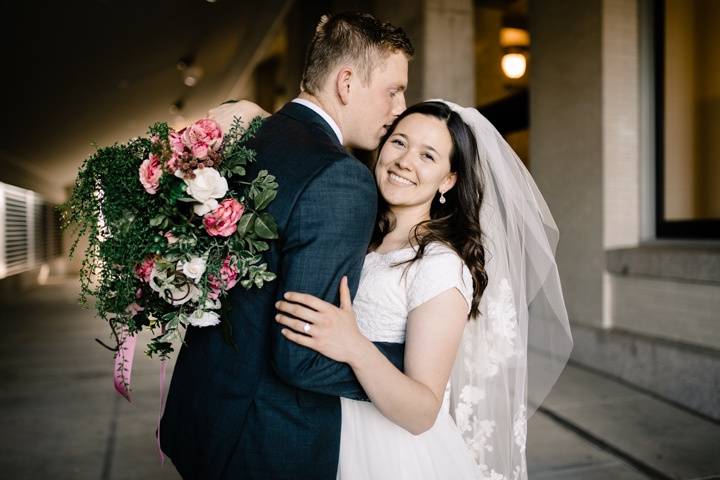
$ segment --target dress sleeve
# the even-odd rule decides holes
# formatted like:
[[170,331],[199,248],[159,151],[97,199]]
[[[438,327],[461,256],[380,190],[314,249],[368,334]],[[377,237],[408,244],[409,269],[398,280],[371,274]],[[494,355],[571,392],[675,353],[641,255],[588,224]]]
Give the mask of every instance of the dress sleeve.
[[408,270],[407,283],[408,312],[431,300],[435,297],[453,288],[457,288],[467,302],[467,312],[470,312],[473,296],[473,281],[470,271],[456,252],[443,245],[432,244],[427,247],[423,257],[412,264]]

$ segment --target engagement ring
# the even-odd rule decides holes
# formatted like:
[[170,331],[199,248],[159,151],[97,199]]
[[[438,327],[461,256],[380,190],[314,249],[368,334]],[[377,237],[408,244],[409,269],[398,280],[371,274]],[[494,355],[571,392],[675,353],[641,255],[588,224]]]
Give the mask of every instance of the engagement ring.
[[303,330],[305,334],[309,334],[311,327],[310,323],[305,323]]

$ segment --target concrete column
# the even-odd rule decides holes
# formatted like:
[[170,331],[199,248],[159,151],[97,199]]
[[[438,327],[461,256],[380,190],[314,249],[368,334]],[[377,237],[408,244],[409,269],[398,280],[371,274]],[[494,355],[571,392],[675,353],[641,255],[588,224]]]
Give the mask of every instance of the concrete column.
[[651,212],[640,212],[641,186],[640,128],[639,49],[638,14],[636,1],[616,0],[603,0],[602,78],[603,98],[603,196],[604,218],[604,248],[628,247],[639,245],[641,213],[651,215]]
[[475,105],[474,19],[474,6],[472,0],[402,0],[392,3],[376,1],[375,10],[378,17],[401,27],[408,33],[415,47],[415,57],[410,66],[408,91],[406,96],[408,105],[431,98],[444,98],[463,105]]
[[424,49],[425,63],[423,83],[424,98],[444,98],[466,106],[475,105],[474,27],[474,6],[472,0],[425,0],[424,5],[425,14],[424,25]]
[[570,0],[530,0],[531,55],[534,63],[529,76],[532,89],[530,112],[531,138],[530,149],[532,173],[550,207],[560,229],[558,260],[569,315],[572,322],[598,326],[602,325],[603,276],[604,268],[603,228],[602,44],[602,0],[578,2]]

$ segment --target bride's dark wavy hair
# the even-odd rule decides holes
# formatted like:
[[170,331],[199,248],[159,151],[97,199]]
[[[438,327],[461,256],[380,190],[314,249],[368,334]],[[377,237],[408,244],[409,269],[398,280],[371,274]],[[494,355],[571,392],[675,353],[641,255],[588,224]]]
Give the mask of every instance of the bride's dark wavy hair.
[[[433,242],[441,242],[454,250],[461,258],[470,270],[473,280],[473,295],[470,316],[476,316],[479,311],[479,303],[489,279],[485,270],[485,251],[482,239],[483,235],[479,221],[484,189],[478,159],[478,148],[474,134],[458,113],[442,102],[429,101],[414,105],[405,110],[394,122],[380,142],[379,152],[401,120],[412,114],[420,114],[438,118],[446,124],[452,140],[452,149],[450,155],[450,171],[456,173],[457,178],[455,186],[444,194],[446,201],[443,205],[436,194],[431,204],[429,220],[424,221],[412,228],[411,235],[418,248],[416,256],[404,263],[410,264],[424,256],[427,245]],[[371,250],[379,247],[384,237],[395,229],[395,219],[386,201],[379,195],[377,220],[370,245]],[[377,158],[373,165],[373,171],[377,162]]]

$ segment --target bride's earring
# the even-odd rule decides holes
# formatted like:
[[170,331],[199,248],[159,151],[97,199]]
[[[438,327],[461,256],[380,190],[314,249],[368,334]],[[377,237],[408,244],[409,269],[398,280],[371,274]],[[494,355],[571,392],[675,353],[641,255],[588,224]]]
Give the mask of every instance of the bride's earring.
[[446,200],[444,196],[444,192],[440,191],[440,196],[439,201],[441,204],[445,204],[446,202]]

